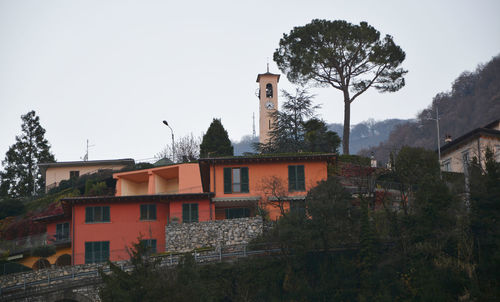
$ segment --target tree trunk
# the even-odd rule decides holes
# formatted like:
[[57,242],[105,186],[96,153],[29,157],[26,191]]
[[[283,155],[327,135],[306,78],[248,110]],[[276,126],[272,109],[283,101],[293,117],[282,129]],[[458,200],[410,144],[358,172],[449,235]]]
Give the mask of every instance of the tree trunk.
[[344,120],[343,135],[342,142],[343,150],[343,154],[348,155],[349,153],[349,148],[350,128],[350,102],[348,98],[347,97],[347,101],[345,97],[344,102]]

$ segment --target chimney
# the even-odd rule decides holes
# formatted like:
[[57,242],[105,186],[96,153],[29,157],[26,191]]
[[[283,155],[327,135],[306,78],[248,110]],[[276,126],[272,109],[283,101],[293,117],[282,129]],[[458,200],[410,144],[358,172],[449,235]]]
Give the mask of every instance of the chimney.
[[452,140],[452,136],[448,134],[446,134],[445,137],[445,143],[450,143]]

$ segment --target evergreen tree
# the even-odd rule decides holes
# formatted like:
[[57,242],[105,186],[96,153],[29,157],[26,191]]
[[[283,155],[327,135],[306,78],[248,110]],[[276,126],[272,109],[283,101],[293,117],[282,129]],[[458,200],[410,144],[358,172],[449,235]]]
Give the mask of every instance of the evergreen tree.
[[[281,110],[274,111],[271,115],[274,121],[268,142],[256,146],[259,151],[263,153],[281,153],[305,151],[333,151],[331,150],[320,150],[322,146],[331,145],[335,144],[334,137],[332,142],[329,136],[336,133],[332,132],[327,134],[326,124],[321,120],[314,118],[315,111],[320,106],[313,106],[312,102],[313,96],[308,94],[307,90],[297,88],[294,96],[283,89],[282,93],[285,99],[283,104]],[[322,149],[327,149],[330,147],[335,149],[339,146],[329,146]]]
[[476,293],[478,300],[487,301],[493,301],[499,297],[500,293],[500,280],[499,276],[500,266],[500,163],[495,161],[493,152],[488,148],[485,156],[486,162],[484,171],[476,159],[471,166],[470,205],[470,212],[471,230],[473,235],[475,246],[475,261],[477,265],[477,273],[479,293]]
[[234,151],[230,140],[227,132],[224,128],[220,120],[214,118],[206,133],[203,137],[202,142],[200,146],[200,158],[212,157],[232,156]]
[[50,151],[50,145],[45,137],[45,130],[40,124],[39,118],[33,110],[21,116],[22,122],[22,134],[16,137],[16,143],[10,147],[6,154],[5,158],[2,162],[4,169],[0,174],[1,183],[0,186],[0,195],[14,197],[28,196],[39,191],[46,186],[38,167],[38,163],[47,163],[55,161],[54,156]]

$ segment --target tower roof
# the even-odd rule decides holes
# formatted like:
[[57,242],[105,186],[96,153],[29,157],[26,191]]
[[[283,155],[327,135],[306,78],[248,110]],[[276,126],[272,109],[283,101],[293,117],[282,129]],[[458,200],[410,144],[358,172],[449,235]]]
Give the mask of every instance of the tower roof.
[[277,82],[279,82],[280,75],[278,74],[274,74],[269,72],[269,71],[267,72],[262,74],[258,74],[256,82],[260,82],[260,77],[263,76],[273,76],[277,77]]

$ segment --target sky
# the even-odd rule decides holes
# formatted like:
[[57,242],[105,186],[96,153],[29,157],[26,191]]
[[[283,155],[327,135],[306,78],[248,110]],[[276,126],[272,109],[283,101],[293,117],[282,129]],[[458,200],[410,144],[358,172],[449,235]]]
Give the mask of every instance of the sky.
[[[351,124],[371,119],[413,118],[430,104],[435,94],[449,90],[454,79],[466,70],[471,71],[500,53],[500,0],[392,1],[314,1],[259,1],[152,1],[0,0],[0,160],[21,132],[21,115],[35,109],[57,161],[79,160],[85,155],[87,138],[90,143],[89,160],[131,158],[137,161],[151,160],[162,148],[171,143],[171,132],[161,121],[167,120],[177,138],[191,134],[199,136],[207,130],[213,118],[220,118],[231,139],[238,141],[242,136],[252,134],[252,113],[256,114],[256,128],[258,124],[257,74],[265,72],[268,60],[271,72],[280,73],[272,58],[281,37],[295,26],[303,26],[313,19],[342,20],[357,24],[364,20],[385,35],[390,34],[407,55],[402,67],[408,70],[405,87],[398,92],[381,94],[372,90],[362,95],[351,105]],[[342,93],[332,88],[312,88],[316,104],[322,104],[318,115],[329,123],[343,123]],[[295,90],[283,74],[278,89]]]

